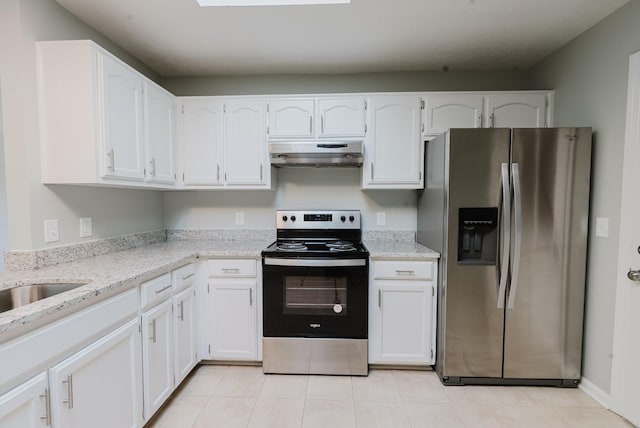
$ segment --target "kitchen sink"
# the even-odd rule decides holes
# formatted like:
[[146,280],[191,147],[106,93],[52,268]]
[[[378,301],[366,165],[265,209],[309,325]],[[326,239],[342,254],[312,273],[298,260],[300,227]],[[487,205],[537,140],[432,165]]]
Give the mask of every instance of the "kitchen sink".
[[28,285],[23,285],[1,290],[0,291],[0,313],[4,312],[62,293],[80,287],[89,283],[86,281],[78,282],[52,283],[48,282],[39,283],[35,283]]

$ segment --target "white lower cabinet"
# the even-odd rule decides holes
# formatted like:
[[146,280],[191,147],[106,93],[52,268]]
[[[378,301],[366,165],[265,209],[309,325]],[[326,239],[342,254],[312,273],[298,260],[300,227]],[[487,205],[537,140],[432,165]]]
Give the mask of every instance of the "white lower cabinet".
[[369,303],[369,363],[379,364],[433,365],[435,361],[436,295],[435,291],[436,277],[436,264],[431,261],[372,261],[371,266],[371,281]]
[[45,371],[8,392],[0,397],[0,428],[39,428],[51,425],[51,413],[49,397],[48,377]]
[[209,280],[207,286],[208,297],[207,306],[207,321],[209,332],[209,358],[223,360],[258,360],[258,322],[257,317],[259,304],[257,290],[257,260],[222,259],[208,261]]
[[197,355],[197,346],[198,342],[196,325],[197,313],[195,286],[191,286],[173,297],[173,305],[174,319],[173,323],[174,347],[174,368],[175,386],[179,385],[195,366],[198,362]]
[[139,319],[131,321],[73,355],[49,370],[51,393],[52,423],[53,427],[66,428],[118,428],[141,427],[143,422],[142,418],[141,367]]
[[173,391],[174,387],[173,364],[173,345],[172,300],[168,299],[150,310],[141,314],[143,334],[142,340],[144,395],[144,415],[146,421],[156,412]]

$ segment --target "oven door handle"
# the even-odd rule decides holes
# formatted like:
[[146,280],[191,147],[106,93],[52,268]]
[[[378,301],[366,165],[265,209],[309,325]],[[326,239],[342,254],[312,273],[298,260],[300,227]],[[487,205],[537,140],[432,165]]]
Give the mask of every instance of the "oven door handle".
[[341,267],[362,266],[366,266],[368,260],[364,259],[307,259],[301,258],[297,259],[279,258],[264,258],[264,265],[281,266],[317,267]]

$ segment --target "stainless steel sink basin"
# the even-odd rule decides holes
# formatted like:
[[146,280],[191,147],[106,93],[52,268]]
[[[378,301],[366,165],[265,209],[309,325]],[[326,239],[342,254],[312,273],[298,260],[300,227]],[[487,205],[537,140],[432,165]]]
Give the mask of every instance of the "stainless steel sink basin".
[[36,283],[29,285],[22,285],[11,288],[0,290],[0,314],[18,307],[22,306],[74,289],[87,284],[89,282],[68,282],[66,283]]

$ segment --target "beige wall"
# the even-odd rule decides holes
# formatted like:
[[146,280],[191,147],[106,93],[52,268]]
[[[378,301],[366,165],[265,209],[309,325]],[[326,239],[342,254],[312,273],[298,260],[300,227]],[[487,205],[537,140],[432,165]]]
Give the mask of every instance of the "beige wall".
[[64,39],[92,39],[121,57],[152,78],[158,78],[139,62],[67,12],[53,0],[1,0],[0,5],[0,75],[4,129],[4,151],[6,162],[6,175],[10,249],[40,248],[44,246],[43,220],[48,219],[59,219],[60,239],[55,245],[79,241],[79,218],[86,216],[93,217],[93,239],[159,228],[163,227],[162,196],[161,192],[103,189],[97,188],[91,189],[67,186],[45,186],[40,183],[40,171],[35,49],[34,41]]
[[[534,87],[555,89],[555,125],[560,126],[593,126],[594,134],[590,230],[583,375],[606,393],[610,392],[611,376],[611,360],[619,234],[626,232],[619,229],[621,186],[628,66],[628,56],[640,49],[640,1],[632,1],[532,68],[531,74]],[[595,237],[595,217],[609,217],[609,238]]]

